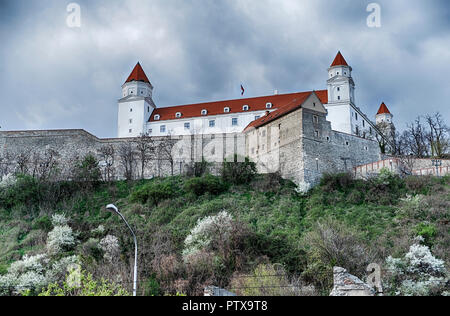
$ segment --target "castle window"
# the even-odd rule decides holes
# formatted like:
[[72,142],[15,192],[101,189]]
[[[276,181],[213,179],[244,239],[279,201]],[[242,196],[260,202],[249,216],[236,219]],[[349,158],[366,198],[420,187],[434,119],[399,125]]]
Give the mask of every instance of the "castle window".
[[132,133],[132,129],[129,129],[129,133]]
[[252,148],[251,151],[253,155],[255,151],[255,148]]
[[210,120],[209,123],[209,127],[212,127],[210,128],[215,127],[215,120]]
[[358,113],[355,113],[355,117],[357,121],[358,119]]
[[365,150],[368,151],[368,147],[366,145]]
[[337,72],[337,75],[339,75],[339,72]]
[[326,138],[329,143],[330,141],[330,137],[328,135],[327,138]]
[[161,133],[165,133],[166,131],[166,126],[165,125],[161,125],[160,127],[160,131]]
[[336,97],[339,99],[337,100],[341,100],[341,97],[340,96]]
[[185,123],[184,126],[185,129],[188,130],[190,129],[190,123],[188,122],[189,123]]
[[244,105],[243,107],[243,111],[248,111],[249,110],[249,106],[248,105]]
[[230,108],[229,107],[225,107],[224,109],[224,113],[229,113],[230,112]]
[[262,137],[266,137],[266,131],[264,131],[266,130],[262,131]]
[[152,134],[153,130],[151,129],[149,129],[148,132],[148,134]]
[[266,107],[267,109],[271,109],[273,106],[273,104],[269,102],[270,103],[266,103]]
[[313,106],[316,107],[316,103],[314,101]]
[[360,127],[356,126],[356,135],[360,136],[359,135],[360,133],[359,128]]
[[129,119],[129,123],[132,124],[133,120],[131,119]]
[[337,91],[340,91],[340,87],[339,88],[338,86]]
[[150,112],[150,107],[148,105],[148,112]]
[[232,118],[232,126],[238,126],[238,118]]
[[317,115],[314,115],[313,117],[313,121],[316,125],[317,124],[319,123],[319,119]]
[[315,137],[318,138],[319,136],[319,131],[316,130],[315,133]]
[[176,118],[181,118],[182,117],[182,113],[181,112],[177,112],[176,114]]
[[260,117],[261,116],[255,116],[255,120],[258,120]]
[[369,127],[370,134],[372,135],[372,127]]
[[349,142],[347,140],[346,145],[347,146],[349,146]]
[[205,109],[204,108],[201,112],[202,117],[203,116],[206,116],[208,113],[209,112]]
[[160,120],[160,115],[155,115],[154,118],[155,122],[156,121]]
[[133,110],[134,109],[130,108],[130,112],[133,112]]

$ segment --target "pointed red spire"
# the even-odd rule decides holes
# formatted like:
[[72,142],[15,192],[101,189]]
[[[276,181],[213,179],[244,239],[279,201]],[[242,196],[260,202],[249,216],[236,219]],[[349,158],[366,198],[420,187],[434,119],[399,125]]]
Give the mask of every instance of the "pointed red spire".
[[140,81],[148,83],[150,83],[150,82],[144,71],[141,66],[139,62],[136,65],[128,78],[125,83],[131,82],[134,81]]
[[384,114],[391,114],[384,102],[383,102],[380,107],[378,111],[377,115]]
[[339,51],[332,64],[331,63],[331,67],[338,66],[348,66],[347,62],[346,61],[342,55],[340,51]]

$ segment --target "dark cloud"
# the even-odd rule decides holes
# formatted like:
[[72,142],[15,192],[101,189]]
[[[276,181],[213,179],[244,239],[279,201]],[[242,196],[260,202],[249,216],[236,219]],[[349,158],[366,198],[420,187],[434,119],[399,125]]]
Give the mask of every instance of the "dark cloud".
[[101,137],[114,136],[116,132],[117,100],[120,96],[120,87],[137,61],[141,62],[155,88],[155,102],[161,106],[239,97],[239,85],[243,83],[249,96],[272,94],[275,88],[282,93],[326,88],[327,68],[339,49],[354,68],[358,105],[370,116],[374,115],[380,103],[384,100],[392,110],[399,128],[418,115],[439,110],[448,120],[450,113],[446,102],[450,97],[446,81],[450,68],[450,6],[447,0],[423,1],[418,0],[378,1],[382,9],[382,27],[374,30],[366,26],[367,4],[376,1],[332,0],[301,1],[249,0],[184,0],[120,1],[116,0],[78,1],[82,9],[82,28],[70,30],[65,23],[67,2],[51,0],[32,1],[28,0],[10,1],[1,0],[0,5],[0,80],[4,93],[0,102],[0,125],[5,129],[83,128]]

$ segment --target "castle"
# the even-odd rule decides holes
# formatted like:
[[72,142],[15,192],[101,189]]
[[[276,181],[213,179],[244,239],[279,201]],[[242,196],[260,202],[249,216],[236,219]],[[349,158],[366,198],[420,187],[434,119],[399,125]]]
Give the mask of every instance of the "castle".
[[[122,97],[119,101],[118,108],[118,137],[136,137],[142,134],[153,136],[184,135],[222,133],[240,133],[252,122],[264,116],[268,112],[273,112],[296,102],[309,92],[287,94],[279,95],[277,91],[271,96],[184,105],[165,107],[157,107],[152,98],[154,89],[139,62],[122,86]],[[355,97],[355,85],[352,75],[352,68],[347,63],[342,54],[339,51],[332,64],[328,69],[327,90],[320,90],[314,91],[328,112],[327,119],[330,123],[333,130],[353,135],[375,139],[380,132],[376,125],[356,106]],[[392,116],[383,102],[376,117],[376,123],[387,122],[392,126]]]
[[[355,167],[379,161],[381,157],[379,139],[384,139],[389,145],[389,132],[395,131],[392,115],[383,102],[377,114],[375,123],[366,116],[355,103],[355,85],[352,75],[352,69],[339,51],[328,70],[327,90],[320,90],[258,97],[166,107],[158,107],[153,100],[153,86],[139,63],[135,67],[122,86],[122,97],[118,102],[118,137],[114,139],[100,139],[82,130],[0,132],[0,158],[9,153],[13,155],[21,151],[40,152],[53,148],[60,151],[60,161],[67,161],[86,153],[98,153],[101,148],[107,145],[118,150],[125,143],[133,142],[141,135],[146,134],[159,143],[167,139],[177,140],[169,163],[162,158],[156,158],[148,164],[144,173],[147,178],[173,173],[176,165],[175,173],[183,173],[189,163],[203,159],[220,164],[223,160],[235,154],[248,157],[256,163],[260,173],[279,172],[283,177],[293,180],[302,190],[306,190],[318,182],[323,173],[352,171]],[[118,171],[122,169],[116,158],[114,163]],[[117,178],[122,178],[122,171],[117,172]]]

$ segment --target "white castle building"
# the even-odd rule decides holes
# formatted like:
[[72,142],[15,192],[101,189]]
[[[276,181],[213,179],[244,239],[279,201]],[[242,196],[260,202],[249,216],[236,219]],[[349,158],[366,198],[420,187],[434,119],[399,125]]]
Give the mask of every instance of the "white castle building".
[[[296,102],[305,94],[309,94],[313,91],[285,94],[276,94],[268,96],[184,105],[165,107],[157,107],[152,99],[153,87],[140,64],[138,63],[122,87],[122,97],[119,101],[118,122],[118,138],[135,137],[145,133],[151,136],[184,135],[242,132],[251,122],[273,111]],[[355,85],[352,75],[352,69],[339,51],[332,64],[328,69],[327,90],[314,90],[328,112],[327,119],[330,123],[333,130],[362,137],[375,139],[379,131],[374,123],[357,107],[355,99]],[[377,116],[377,121],[387,120],[392,123],[392,116],[383,103]]]

